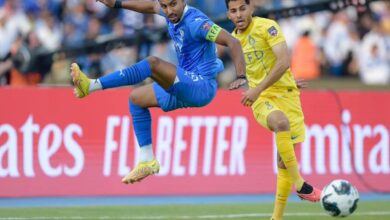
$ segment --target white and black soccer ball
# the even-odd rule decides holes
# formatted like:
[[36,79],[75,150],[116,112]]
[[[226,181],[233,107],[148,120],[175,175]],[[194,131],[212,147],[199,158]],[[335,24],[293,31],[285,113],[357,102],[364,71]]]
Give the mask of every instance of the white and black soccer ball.
[[334,217],[345,217],[350,215],[356,210],[359,199],[359,194],[357,190],[351,183],[346,180],[335,180],[323,188],[321,195],[321,205],[326,213]]

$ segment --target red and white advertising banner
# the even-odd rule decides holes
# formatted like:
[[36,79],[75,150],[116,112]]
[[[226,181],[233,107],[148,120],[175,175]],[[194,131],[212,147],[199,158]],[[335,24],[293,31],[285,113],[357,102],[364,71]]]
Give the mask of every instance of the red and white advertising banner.
[[[123,89],[98,92],[83,99],[75,99],[71,88],[0,88],[0,197],[43,196],[138,195],[192,195],[274,193],[276,179],[275,144],[273,134],[256,123],[249,108],[240,105],[241,91],[219,91],[214,101],[208,107],[193,109],[183,109],[168,113],[156,109],[152,109],[153,145],[155,154],[161,164],[160,174],[146,179],[141,183],[126,186],[120,181],[134,166],[137,160],[137,152],[138,148],[128,110],[129,89]],[[307,180],[320,187],[335,179],[341,178],[351,181],[362,192],[381,190],[390,191],[390,151],[389,140],[390,118],[390,92],[346,92],[304,91],[301,97],[306,119],[307,133],[306,141],[296,150],[302,173]]]

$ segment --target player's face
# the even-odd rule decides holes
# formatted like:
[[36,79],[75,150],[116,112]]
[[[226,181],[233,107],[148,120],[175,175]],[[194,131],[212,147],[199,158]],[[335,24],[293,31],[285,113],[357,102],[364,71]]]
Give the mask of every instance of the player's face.
[[228,10],[227,15],[230,20],[234,23],[236,27],[239,32],[245,31],[252,21],[253,7],[245,2],[245,0],[238,0],[234,1],[230,1],[228,5]]
[[160,5],[164,13],[168,18],[171,22],[175,23],[179,22],[183,14],[184,10],[186,4],[185,4],[184,0],[159,0]]

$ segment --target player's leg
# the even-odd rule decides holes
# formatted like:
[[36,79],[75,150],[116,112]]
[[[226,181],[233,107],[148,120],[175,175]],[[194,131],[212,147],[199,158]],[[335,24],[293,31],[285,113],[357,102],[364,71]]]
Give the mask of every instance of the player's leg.
[[[293,183],[292,179],[287,170],[278,152],[277,156],[278,164],[277,182],[275,199],[274,208],[271,219],[274,220],[278,220],[282,219],[284,211]],[[272,128],[269,127],[267,120],[272,113],[276,111],[280,111],[279,106],[275,103],[273,98],[262,97],[255,102],[252,106],[253,113],[256,120],[260,125],[269,130],[272,131]]]
[[[288,119],[290,127],[291,136],[291,140],[293,144],[295,149],[297,145],[305,140],[305,130],[304,117],[299,96],[299,94],[293,92],[289,92],[282,97],[275,100],[276,103],[280,109],[284,112]],[[311,185],[305,181],[301,188],[302,189],[296,188],[298,196],[302,199],[307,200],[311,202],[316,202],[320,200],[321,190]]]
[[283,112],[278,110],[273,112],[267,117],[268,125],[276,134],[276,143],[278,151],[286,168],[292,179],[295,187],[300,198],[310,201],[315,202],[319,201],[320,191],[304,181],[300,174],[298,164],[295,153],[294,146],[290,129],[290,125],[289,120]]
[[277,155],[278,166],[277,181],[277,188],[275,198],[274,208],[271,220],[281,220],[283,217],[284,212],[293,184],[292,180],[281,158],[279,152]]
[[136,84],[141,82],[145,79],[149,77],[153,78],[157,82],[164,88],[166,89],[173,85],[175,81],[176,77],[176,66],[172,64],[162,60],[156,57],[151,56],[131,66],[124,69],[120,70],[99,78],[100,79],[90,79],[80,70],[79,66],[75,62],[71,66],[71,74],[75,87],[75,95],[80,98],[84,97],[97,90],[113,88]]
[[270,113],[267,118],[267,122],[268,126],[271,130],[275,132],[276,136],[276,143],[278,151],[292,179],[297,190],[299,190],[302,188],[304,181],[299,172],[298,164],[296,158],[292,140],[291,139],[291,134],[289,121],[285,114],[282,111],[278,110]]
[[132,118],[133,125],[136,137],[140,147],[139,156],[139,160],[137,166],[127,175],[122,179],[122,183],[133,183],[142,180],[148,176],[158,173],[160,167],[159,163],[155,158],[153,153],[152,140],[151,119],[151,115],[149,109],[151,107],[158,107],[157,100],[153,88],[153,84],[149,84],[144,86],[139,87],[133,90],[130,96],[129,103],[129,108]]
[[168,92],[157,83],[146,85],[135,89],[130,96],[129,106],[133,121],[133,125],[138,142],[140,146],[139,162],[135,168],[121,180],[125,183],[133,183],[142,180],[148,176],[158,173],[160,165],[153,155],[151,121],[151,116],[149,110],[150,107],[158,107],[165,111],[171,111],[178,108],[189,107],[189,105]]

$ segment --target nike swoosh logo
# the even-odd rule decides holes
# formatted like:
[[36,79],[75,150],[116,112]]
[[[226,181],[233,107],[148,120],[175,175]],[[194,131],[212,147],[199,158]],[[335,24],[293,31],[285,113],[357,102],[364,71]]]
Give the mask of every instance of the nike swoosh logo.
[[298,138],[300,136],[298,135],[297,136],[293,136],[292,135],[291,140],[294,140]]

